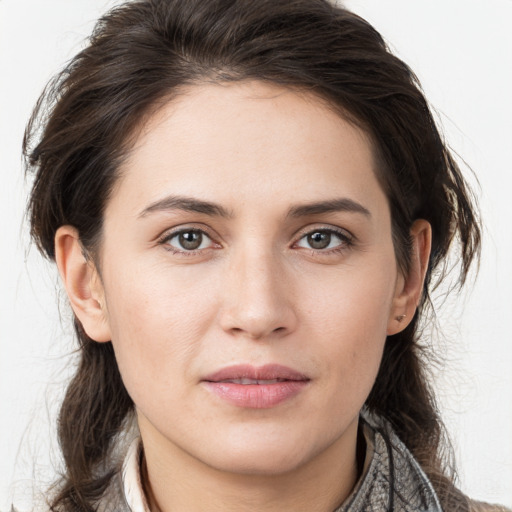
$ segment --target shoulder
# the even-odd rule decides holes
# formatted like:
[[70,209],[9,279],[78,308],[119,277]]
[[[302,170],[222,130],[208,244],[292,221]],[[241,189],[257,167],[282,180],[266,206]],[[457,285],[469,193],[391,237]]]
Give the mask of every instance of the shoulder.
[[470,512],[512,512],[511,510],[502,506],[490,504],[478,501],[469,500],[469,508]]
[[133,511],[142,512],[150,512],[146,502],[142,486],[140,475],[140,469],[142,453],[142,444],[139,436],[131,441],[125,454],[119,469],[109,482],[109,485],[97,504],[96,512],[129,512]]
[[130,512],[131,510],[126,501],[126,497],[124,493],[122,478],[121,473],[116,473],[112,478],[106,490],[97,504],[95,508],[96,512]]

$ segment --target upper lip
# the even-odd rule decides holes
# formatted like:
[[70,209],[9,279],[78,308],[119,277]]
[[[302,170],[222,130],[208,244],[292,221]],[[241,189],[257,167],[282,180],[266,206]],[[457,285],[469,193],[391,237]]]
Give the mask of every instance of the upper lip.
[[226,367],[212,373],[203,378],[203,381],[214,382],[218,382],[239,379],[264,380],[275,380],[306,381],[310,380],[306,375],[283,365],[273,364],[269,364],[258,367],[246,364],[236,365]]

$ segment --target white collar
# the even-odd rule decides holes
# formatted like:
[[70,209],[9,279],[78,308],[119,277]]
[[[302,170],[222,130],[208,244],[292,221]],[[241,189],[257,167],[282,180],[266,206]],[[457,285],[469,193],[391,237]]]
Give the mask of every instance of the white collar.
[[150,512],[143,490],[140,474],[140,466],[142,450],[142,445],[140,437],[136,437],[131,443],[127,452],[122,468],[122,479],[124,495],[131,512]]

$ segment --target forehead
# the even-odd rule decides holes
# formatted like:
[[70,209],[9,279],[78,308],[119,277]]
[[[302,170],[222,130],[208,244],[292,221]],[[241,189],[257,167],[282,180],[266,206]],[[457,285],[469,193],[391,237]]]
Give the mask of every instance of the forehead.
[[271,197],[274,204],[294,198],[297,202],[323,200],[329,194],[348,195],[371,202],[382,192],[375,177],[375,162],[372,143],[365,132],[346,120],[323,100],[314,95],[260,82],[243,82],[231,84],[207,84],[191,86],[161,107],[142,128],[128,157],[123,164],[120,180],[111,202],[121,199],[125,208],[142,208],[144,202],[157,200],[167,194],[180,194],[210,201],[231,203],[233,207],[256,198],[262,200],[261,209]]

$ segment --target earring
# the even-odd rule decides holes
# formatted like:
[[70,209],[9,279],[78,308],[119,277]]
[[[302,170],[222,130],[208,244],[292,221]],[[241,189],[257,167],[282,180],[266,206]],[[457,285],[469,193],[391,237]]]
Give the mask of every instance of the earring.
[[406,315],[404,314],[402,315],[397,316],[396,315],[395,320],[400,323],[406,318]]

